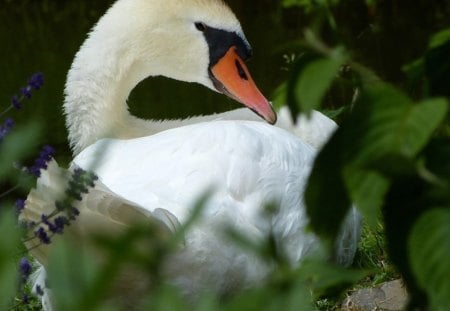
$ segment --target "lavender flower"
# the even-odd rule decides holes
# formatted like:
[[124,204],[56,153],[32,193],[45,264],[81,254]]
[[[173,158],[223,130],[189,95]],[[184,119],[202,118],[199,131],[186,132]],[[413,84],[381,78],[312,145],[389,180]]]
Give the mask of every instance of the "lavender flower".
[[15,201],[15,205],[17,214],[18,214],[24,209],[25,205],[25,200],[23,199],[18,199]]
[[42,86],[44,83],[44,76],[42,73],[38,72],[38,73],[33,74],[28,81],[28,85],[35,90],[39,90]]
[[82,194],[88,193],[88,187],[94,187],[95,181],[99,178],[91,172],[84,171],[83,169],[78,168],[73,171],[73,179],[69,183],[69,189],[67,189],[66,194],[70,197],[81,202],[82,198]]
[[24,87],[20,88],[20,91],[23,96],[28,99],[30,99],[32,97],[32,93],[31,90],[32,90],[31,86],[26,86],[28,87]]
[[18,96],[16,95],[15,95],[11,97],[11,102],[12,106],[18,110],[22,108],[22,105]]
[[43,169],[47,169],[48,165],[48,163],[52,158],[55,152],[53,147],[49,146],[50,145],[45,145],[42,149],[39,155],[39,156],[35,161],[32,167],[28,168],[27,171],[31,174],[38,178],[41,174],[41,170]]
[[43,214],[42,213],[41,218],[42,223],[43,223],[48,226],[49,231],[54,232],[56,231],[56,226],[52,223],[47,215]]
[[50,238],[47,233],[43,227],[39,227],[35,232],[35,236],[44,244],[50,244]]
[[41,214],[41,222],[48,226],[48,230],[54,234],[62,234],[65,226],[70,224],[70,221],[64,216],[59,216],[55,218],[52,222],[49,216],[43,214],[42,216]]
[[[34,229],[34,235],[28,239],[38,238],[42,244],[50,244],[52,237],[56,234],[62,234],[66,226],[68,226],[79,216],[80,212],[77,208],[73,206],[74,201],[82,201],[82,195],[88,192],[90,187],[94,187],[97,176],[91,172],[87,172],[81,169],[75,169],[72,175],[72,179],[69,181],[69,185],[66,191],[66,196],[63,201],[55,201],[55,209],[49,214],[41,214],[41,221],[32,225],[28,224],[23,225],[30,231]],[[47,155],[53,151],[53,148],[46,146],[39,157],[45,160],[51,159]],[[40,166],[41,162],[39,162],[36,166]]]
[[20,90],[20,95],[16,95],[12,96],[10,101],[11,105],[4,111],[0,114],[1,115],[2,115],[12,108],[18,109],[22,109],[22,104],[24,99],[30,99],[32,96],[32,91],[35,90],[39,90],[42,86],[44,82],[44,77],[42,73],[35,73],[28,79],[28,83],[25,87],[21,87]]
[[64,216],[59,216],[54,219],[54,224],[56,229],[55,233],[63,233],[64,227],[70,224],[69,220]]
[[19,262],[19,290],[22,294],[22,301],[25,305],[29,303],[29,298],[24,289],[26,283],[27,283],[30,276],[32,272],[32,267],[26,257],[22,257],[20,261]]
[[7,118],[3,124],[3,125],[0,126],[0,141],[10,132],[14,125],[14,123],[13,119],[9,118]]
[[23,257],[22,257],[19,263],[19,269],[20,277],[22,281],[26,282],[31,274],[32,270],[31,264],[28,262],[27,258]]

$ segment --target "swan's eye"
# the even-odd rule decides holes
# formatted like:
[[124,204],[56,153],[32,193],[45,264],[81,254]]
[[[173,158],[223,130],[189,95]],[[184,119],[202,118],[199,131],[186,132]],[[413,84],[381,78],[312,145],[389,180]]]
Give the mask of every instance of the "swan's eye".
[[196,29],[203,32],[204,31],[206,30],[206,25],[204,23],[200,22],[196,22],[195,25]]

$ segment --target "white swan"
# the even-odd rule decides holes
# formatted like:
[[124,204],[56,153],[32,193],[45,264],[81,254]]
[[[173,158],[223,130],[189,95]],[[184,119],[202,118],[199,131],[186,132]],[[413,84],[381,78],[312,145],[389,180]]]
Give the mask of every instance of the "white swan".
[[[70,143],[76,155],[72,167],[93,168],[99,176],[99,185],[86,196],[78,207],[82,211],[79,220],[69,227],[69,233],[81,237],[93,231],[119,231],[142,216],[160,221],[172,231],[187,218],[195,201],[208,189],[214,191],[206,203],[200,221],[185,235],[185,245],[167,261],[163,273],[169,282],[179,287],[185,295],[194,299],[204,290],[222,293],[253,286],[265,278],[270,268],[253,255],[239,248],[224,238],[222,228],[231,226],[257,241],[273,232],[279,247],[294,266],[317,245],[316,237],[304,231],[307,221],[303,204],[302,194],[316,152],[336,127],[334,122],[315,111],[311,120],[302,119],[302,127],[295,129],[284,115],[276,124],[298,135],[259,121],[257,116],[246,109],[220,114],[173,121],[151,121],[138,119],[127,112],[126,99],[135,85],[148,76],[163,75],[174,79],[199,83],[230,96],[246,105],[270,123],[275,123],[276,117],[269,103],[257,89],[244,63],[251,51],[238,22],[231,10],[221,0],[119,0],[103,16],[78,52],[68,75],[64,108],[68,126]],[[52,163],[29,196],[22,218],[35,221],[53,208],[52,202],[63,189],[62,177],[68,173]],[[337,250],[339,263],[350,264],[356,249],[359,229],[359,217],[352,211],[347,221]],[[149,290],[137,275],[127,275],[121,283],[131,288],[133,293]],[[280,208],[271,218],[263,217],[263,205],[275,201]],[[33,249],[33,253],[45,267],[49,248],[43,246]],[[52,309],[45,295],[46,308]]]

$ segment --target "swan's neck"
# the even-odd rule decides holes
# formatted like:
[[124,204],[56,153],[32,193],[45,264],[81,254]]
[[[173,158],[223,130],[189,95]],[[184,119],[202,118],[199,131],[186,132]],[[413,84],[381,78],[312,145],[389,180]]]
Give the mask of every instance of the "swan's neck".
[[134,57],[126,43],[126,38],[121,37],[119,33],[114,36],[107,36],[112,30],[101,32],[107,27],[101,27],[102,20],[96,27],[85,42],[76,56],[68,75],[66,84],[64,109],[69,135],[69,141],[74,153],[77,154],[89,145],[102,138],[120,138],[125,139],[151,135],[164,130],[189,124],[216,119],[241,119],[260,120],[257,116],[247,109],[241,109],[228,113],[190,118],[183,120],[168,120],[160,121],[139,119],[133,116],[128,112],[127,99],[132,89],[142,80],[149,76],[160,74],[158,50],[152,51],[153,64],[143,64],[138,57]]
[[93,31],[77,54],[69,72],[66,84],[64,109],[71,147],[77,153],[100,138],[109,137],[123,137],[125,132],[133,132],[129,125],[131,119],[126,102],[128,96],[133,87],[143,78],[137,69],[139,65],[134,59],[128,57],[123,53],[117,37],[112,37],[107,40],[99,32]]
[[148,76],[157,75],[161,70],[158,66],[158,51],[154,52],[154,65],[141,63],[135,53],[129,53],[132,48],[126,45],[127,38],[120,36],[120,32],[110,37],[111,27],[104,27],[107,22],[112,25],[111,21],[101,20],[85,42],[76,56],[68,74],[65,91],[64,111],[69,134],[69,142],[76,155],[83,149],[101,138],[132,138],[150,135],[163,130],[189,123],[189,121],[159,121],[145,120],[134,117],[128,112],[127,99],[132,89],[142,80]]
[[68,75],[65,91],[65,98],[64,109],[69,135],[69,141],[75,155],[94,142],[102,138],[119,138],[126,139],[151,135],[164,130],[190,124],[217,119],[237,119],[259,120],[261,119],[248,109],[241,109],[226,113],[206,116],[200,116],[182,120],[144,120],[131,115],[128,111],[127,100],[129,94],[138,83],[149,75],[157,75],[136,60],[125,56],[118,48],[114,49],[114,44],[107,46],[96,40],[94,32],[80,50],[76,56]]

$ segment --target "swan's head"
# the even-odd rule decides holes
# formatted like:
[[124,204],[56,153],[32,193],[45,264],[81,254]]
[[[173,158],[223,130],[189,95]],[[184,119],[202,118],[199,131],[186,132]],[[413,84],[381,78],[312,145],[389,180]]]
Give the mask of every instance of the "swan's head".
[[270,123],[275,123],[277,117],[270,104],[257,88],[244,62],[251,56],[252,51],[244,35],[239,22],[227,5],[222,0],[119,0],[98,24],[98,31],[101,24],[107,25],[108,33],[113,32],[115,37],[120,40],[125,58],[131,59],[140,79],[153,75],[160,75],[179,80],[199,83],[231,97],[254,111]]

